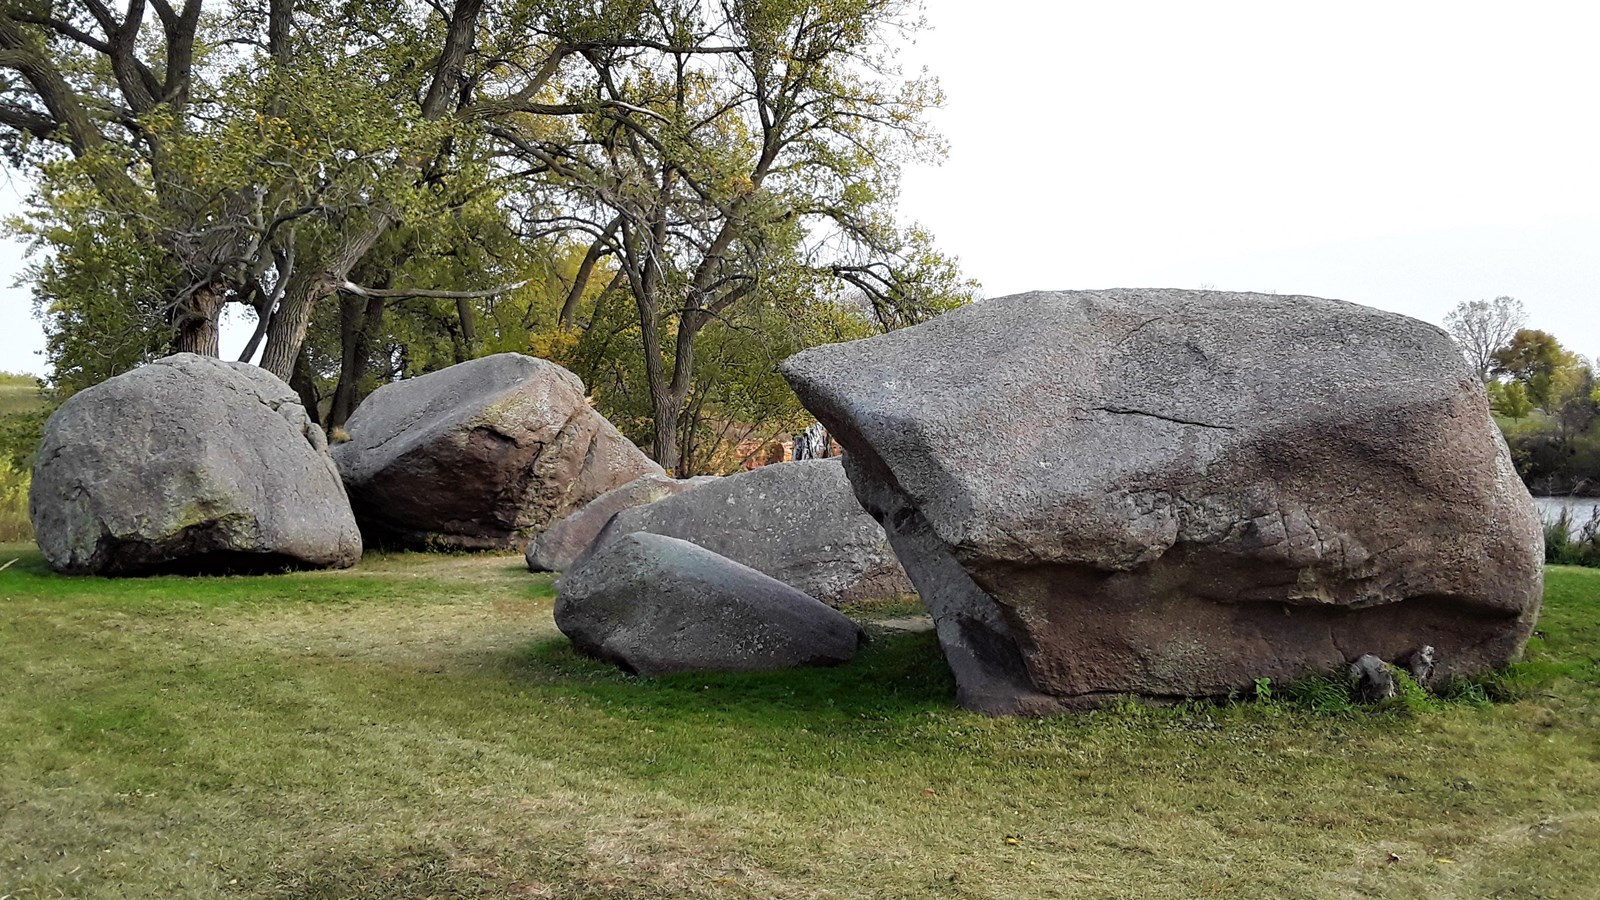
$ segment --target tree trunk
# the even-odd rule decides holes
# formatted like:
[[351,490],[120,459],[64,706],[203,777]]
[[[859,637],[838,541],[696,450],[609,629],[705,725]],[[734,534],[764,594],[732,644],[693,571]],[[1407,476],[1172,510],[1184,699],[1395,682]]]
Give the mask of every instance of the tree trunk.
[[244,362],[249,362],[254,358],[267,331],[273,314],[273,306],[264,304],[256,307],[258,317],[258,321],[245,347],[241,353],[239,361]]
[[297,275],[286,288],[277,311],[273,314],[268,326],[266,346],[262,356],[261,367],[287,382],[291,378],[302,349],[314,306],[329,291],[321,279],[308,272],[303,276]]
[[[347,293],[340,296],[340,368],[326,424],[330,432],[345,425],[360,400],[360,387],[367,371],[372,339],[380,327],[386,303],[384,296],[362,295]],[[377,288],[389,288],[392,273],[386,273],[378,280]]]
[[456,299],[457,312],[461,331],[461,339],[464,346],[464,355],[467,360],[477,356],[477,343],[474,314],[469,298],[460,297]]
[[357,366],[357,343],[365,316],[366,300],[351,294],[347,294],[340,297],[340,333],[341,349],[340,368],[327,423],[330,430],[344,425],[355,405],[356,383],[362,375]]
[[202,287],[194,291],[188,300],[177,305],[173,312],[174,338],[173,347],[175,352],[184,352],[213,357],[220,357],[218,319],[226,300],[226,294],[220,285],[213,284]]
[[680,461],[677,437],[678,430],[679,404],[674,401],[669,392],[659,392],[652,389],[652,411],[655,432],[653,446],[656,462],[662,466],[668,476],[677,477]]
[[312,313],[317,302],[334,292],[335,286],[345,283],[349,273],[380,238],[391,221],[387,214],[378,211],[365,223],[348,228],[343,234],[333,252],[320,266],[306,266],[297,268],[285,290],[279,308],[269,324],[266,347],[261,366],[281,378],[288,379],[303,346]]
[[297,357],[292,366],[292,370],[288,383],[300,398],[302,404],[312,424],[321,425],[320,401],[311,370],[308,355],[302,352]]
[[350,341],[344,345],[339,378],[327,422],[328,429],[342,428],[359,403],[360,383],[369,368],[372,343],[381,326],[387,300],[381,297],[368,298],[359,313],[359,323]]

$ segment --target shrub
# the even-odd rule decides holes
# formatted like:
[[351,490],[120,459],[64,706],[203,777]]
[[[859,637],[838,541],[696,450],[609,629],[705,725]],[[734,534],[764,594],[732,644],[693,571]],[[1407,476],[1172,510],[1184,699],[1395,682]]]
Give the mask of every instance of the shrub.
[[28,494],[31,480],[29,471],[17,465],[8,459],[0,456],[0,542],[21,542],[33,540],[33,532],[28,513]]
[[1545,523],[1545,560],[1547,564],[1561,564],[1600,567],[1600,506],[1590,513],[1589,520],[1574,529],[1574,521],[1570,509],[1564,508],[1552,519]]

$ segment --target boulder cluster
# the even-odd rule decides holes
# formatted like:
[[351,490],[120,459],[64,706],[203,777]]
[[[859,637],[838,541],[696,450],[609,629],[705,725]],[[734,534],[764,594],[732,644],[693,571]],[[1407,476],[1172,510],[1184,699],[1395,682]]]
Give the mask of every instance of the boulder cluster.
[[1118,695],[1173,699],[1229,694],[1265,679],[1342,674],[1370,699],[1393,694],[1393,670],[1421,681],[1481,673],[1514,659],[1532,631],[1542,596],[1542,528],[1490,416],[1484,390],[1448,337],[1423,322],[1346,303],[1310,297],[1161,290],[1031,293],[979,302],[909,329],[792,356],[781,370],[845,456],[770,465],[733,476],[673,480],[588,404],[580,379],[555,364],[514,353],[491,356],[381,387],[358,408],[332,451],[286,384],[255,367],[180,353],[76,394],[51,417],[35,468],[30,508],[45,559],[66,574],[238,571],[354,565],[364,541],[420,549],[524,549],[529,570],[561,572],[555,622],[579,650],[641,675],[844,663],[854,655],[863,632],[838,608],[917,592],[930,613],[964,707],[995,714],[1040,714],[1092,706]]
[[581,381],[558,365],[518,354],[498,354],[383,386],[368,397],[347,423],[345,439],[332,448],[288,385],[257,366],[180,353],[108,380],[73,396],[49,419],[35,465],[30,507],[38,542],[49,564],[64,573],[117,575],[175,571],[254,571],[298,567],[346,567],[360,560],[363,541],[417,549],[518,549],[533,535],[609,490],[663,471],[588,404]]

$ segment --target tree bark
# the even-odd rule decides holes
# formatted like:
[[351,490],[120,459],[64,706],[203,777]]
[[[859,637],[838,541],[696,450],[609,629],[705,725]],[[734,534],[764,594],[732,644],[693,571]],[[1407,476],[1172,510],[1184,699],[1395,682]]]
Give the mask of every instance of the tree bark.
[[308,355],[302,351],[297,357],[292,366],[292,372],[287,380],[290,386],[300,398],[302,404],[311,422],[321,427],[320,400],[311,370]]
[[390,223],[389,216],[379,211],[364,223],[346,228],[332,254],[318,266],[297,267],[269,324],[266,347],[261,366],[281,378],[288,379],[303,346],[312,313],[317,302],[334,292],[336,286],[345,282],[349,273],[379,239]]
[[341,369],[326,425],[330,430],[343,427],[359,403],[360,384],[368,369],[373,339],[381,327],[386,301],[383,297],[362,298],[347,296],[341,303],[341,332],[342,346]]
[[187,300],[179,303],[173,309],[172,318],[174,333],[173,347],[175,352],[184,352],[213,357],[220,357],[218,318],[226,301],[226,293],[222,285],[214,284],[201,287],[194,291]]
[[594,270],[600,259],[611,252],[610,239],[620,226],[622,221],[621,216],[616,216],[608,223],[586,252],[559,315],[558,324],[560,328],[567,329],[572,327],[578,306]]
[[477,355],[477,341],[474,314],[470,301],[464,297],[457,297],[456,302],[457,313],[460,326],[465,358],[470,359]]

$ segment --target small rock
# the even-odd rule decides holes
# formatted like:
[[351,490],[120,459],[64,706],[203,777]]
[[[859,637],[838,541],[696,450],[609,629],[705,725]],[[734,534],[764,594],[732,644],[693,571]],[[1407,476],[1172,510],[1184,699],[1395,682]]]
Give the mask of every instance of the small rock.
[[1426,685],[1433,673],[1436,661],[1434,647],[1430,645],[1425,645],[1418,650],[1411,654],[1405,665],[1410,676],[1420,685]]
[[1349,668],[1349,676],[1356,698],[1363,703],[1376,703],[1396,695],[1395,681],[1388,665],[1380,658],[1371,654],[1366,654],[1357,659]]

